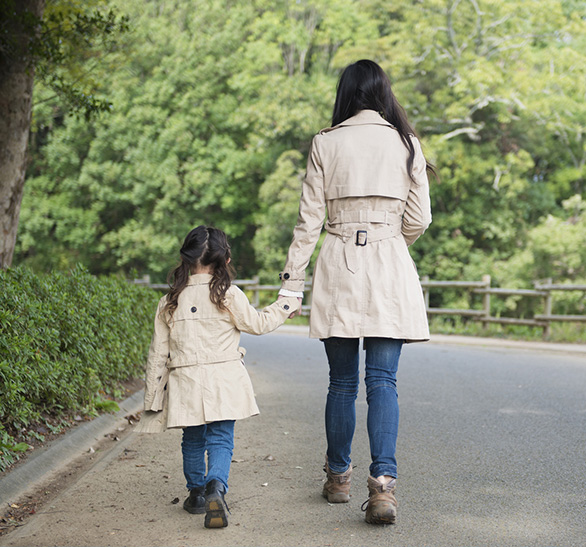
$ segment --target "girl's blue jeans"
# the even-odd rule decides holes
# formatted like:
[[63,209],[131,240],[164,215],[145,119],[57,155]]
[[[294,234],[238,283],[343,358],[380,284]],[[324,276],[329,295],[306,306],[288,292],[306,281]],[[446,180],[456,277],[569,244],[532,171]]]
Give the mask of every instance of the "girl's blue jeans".
[[[228,479],[234,445],[234,420],[212,422],[207,424],[183,428],[182,452],[183,456],[183,468],[188,490],[205,486],[211,479],[218,479],[228,490]],[[206,469],[205,455],[207,451],[207,474]]]
[[[397,464],[395,456],[399,419],[399,410],[396,377],[403,340],[370,337],[364,338],[365,360],[365,379],[368,410],[367,417],[367,426],[371,456],[370,475],[376,478],[383,475],[397,477]],[[359,338],[336,338],[332,337],[324,340],[325,349],[330,366],[329,383],[325,415],[328,465],[334,474],[344,473],[350,465],[351,446],[356,424],[355,401],[357,397],[359,385]]]

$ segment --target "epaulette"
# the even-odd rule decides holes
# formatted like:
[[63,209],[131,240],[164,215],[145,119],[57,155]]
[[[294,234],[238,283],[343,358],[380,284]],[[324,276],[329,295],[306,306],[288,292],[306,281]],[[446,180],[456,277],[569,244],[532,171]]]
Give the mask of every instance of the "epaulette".
[[322,135],[326,133],[330,132],[344,125],[342,124],[340,124],[332,127],[328,127],[324,128],[319,131],[319,134]]

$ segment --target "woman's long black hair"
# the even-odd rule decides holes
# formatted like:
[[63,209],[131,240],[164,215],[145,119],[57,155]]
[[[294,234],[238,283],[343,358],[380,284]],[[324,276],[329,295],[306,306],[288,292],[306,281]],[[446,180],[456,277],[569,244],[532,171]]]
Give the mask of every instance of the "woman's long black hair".
[[[382,68],[375,62],[363,59],[356,62],[345,68],[338,83],[337,92],[332,119],[332,127],[337,125],[355,115],[361,110],[369,109],[377,112],[397,129],[401,139],[408,151],[407,170],[411,178],[415,153],[415,149],[410,135],[416,136],[416,132],[410,124],[405,112],[392,91],[390,80]],[[432,165],[427,164],[427,168],[437,177],[437,173]]]
[[225,294],[230,286],[233,275],[233,270],[229,262],[231,255],[230,247],[225,233],[217,228],[200,225],[188,233],[180,250],[181,263],[169,273],[168,280],[171,288],[167,296],[167,301],[161,313],[172,316],[177,307],[179,295],[187,285],[188,279],[197,266],[211,266],[210,299],[220,310],[227,310],[224,302]]

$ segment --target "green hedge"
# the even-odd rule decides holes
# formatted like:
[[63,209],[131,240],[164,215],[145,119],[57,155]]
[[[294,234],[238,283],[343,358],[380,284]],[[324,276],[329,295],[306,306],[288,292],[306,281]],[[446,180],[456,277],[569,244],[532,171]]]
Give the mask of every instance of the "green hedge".
[[58,417],[76,413],[94,414],[103,394],[115,394],[122,381],[142,375],[152,332],[153,316],[159,294],[115,277],[96,278],[80,267],[69,273],[36,274],[22,267],[0,271],[0,471],[14,459],[17,452],[26,449],[26,444],[17,444],[14,437],[44,416]]

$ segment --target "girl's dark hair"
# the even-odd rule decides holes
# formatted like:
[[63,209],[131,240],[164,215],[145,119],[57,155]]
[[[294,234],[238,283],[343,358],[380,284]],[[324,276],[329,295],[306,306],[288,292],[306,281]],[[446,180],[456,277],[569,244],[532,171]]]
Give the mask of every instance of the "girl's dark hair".
[[[382,68],[376,63],[370,60],[359,60],[345,68],[341,75],[338,84],[332,119],[332,126],[337,125],[355,115],[361,110],[369,109],[377,112],[397,129],[401,139],[408,151],[407,170],[413,180],[412,172],[415,150],[411,135],[416,136],[416,132],[410,124],[405,112],[392,91],[390,80]],[[436,169],[428,163],[427,168],[437,177]]]
[[162,311],[172,316],[178,305],[178,297],[187,285],[189,276],[194,272],[197,266],[211,266],[212,272],[212,279],[210,283],[210,299],[220,310],[226,310],[224,299],[233,277],[233,267],[228,263],[231,256],[230,246],[225,233],[218,229],[201,225],[189,232],[186,237],[180,250],[181,263],[170,272],[167,280],[171,287],[167,297],[167,301]]

